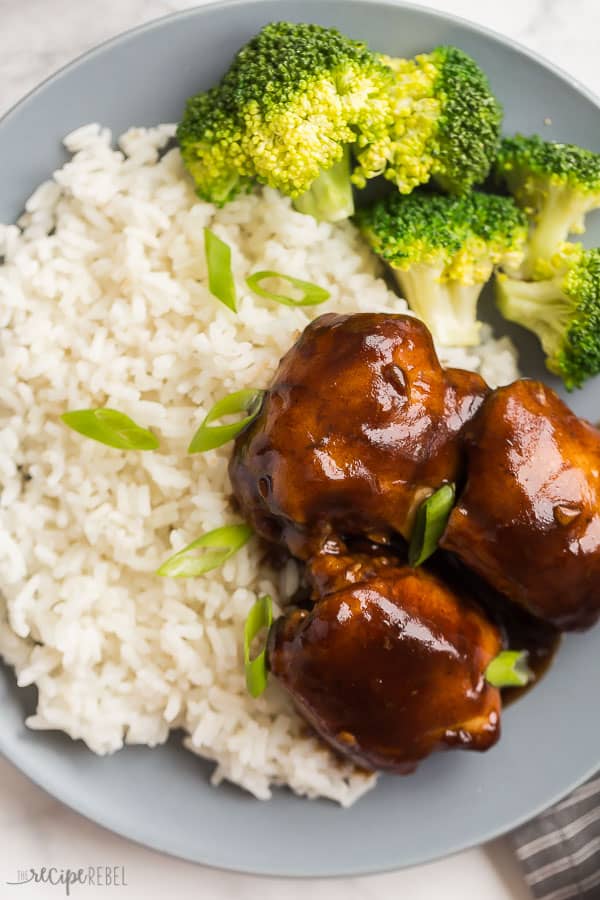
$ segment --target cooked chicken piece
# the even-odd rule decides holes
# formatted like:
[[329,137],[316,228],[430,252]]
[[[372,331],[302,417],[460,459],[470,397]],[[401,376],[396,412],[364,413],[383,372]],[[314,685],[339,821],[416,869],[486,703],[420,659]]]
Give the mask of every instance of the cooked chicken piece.
[[384,577],[389,567],[398,567],[400,561],[395,557],[382,553],[380,547],[378,552],[374,551],[357,553],[324,554],[314,557],[308,562],[305,568],[305,577],[308,585],[311,589],[311,597],[313,602],[317,602],[325,596],[353,584],[366,582],[376,577],[380,574]]
[[427,327],[413,317],[387,314],[326,315],[312,322],[282,360],[258,418],[237,438],[230,466],[231,481],[243,515],[267,540],[284,542],[293,554],[305,560],[325,549],[336,551],[345,536],[360,535],[382,544],[398,533],[408,538],[418,504],[443,483],[456,479],[460,458],[462,428],[482,403],[488,388],[477,374],[440,367]]
[[468,482],[459,503],[454,509],[441,543],[498,591],[525,607],[532,614],[564,630],[581,629],[592,625],[600,615],[600,432],[574,415],[551,389],[536,381],[520,380],[491,394],[467,430]]
[[[353,571],[351,559],[342,560],[327,593],[311,611],[297,609],[281,617],[271,629],[268,652],[270,668],[293,698],[301,714],[331,746],[363,767],[385,769],[405,774],[414,770],[420,760],[435,751],[452,747],[485,751],[498,740],[500,729],[500,693],[483,679],[487,665],[501,649],[500,633],[471,602],[450,591],[440,580],[422,570],[393,566],[387,561],[371,565],[359,560]],[[365,581],[344,584],[344,570],[350,582],[364,564]]]

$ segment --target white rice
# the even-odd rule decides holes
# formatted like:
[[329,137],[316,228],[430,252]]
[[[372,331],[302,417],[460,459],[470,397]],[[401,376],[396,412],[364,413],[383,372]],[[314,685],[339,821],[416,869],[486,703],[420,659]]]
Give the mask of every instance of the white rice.
[[[335,758],[306,729],[273,682],[258,701],[246,695],[240,649],[243,621],[256,596],[268,592],[277,603],[294,589],[294,565],[277,575],[261,564],[253,541],[219,570],[197,579],[162,580],[153,573],[164,559],[206,531],[237,519],[230,508],[227,469],[230,446],[191,458],[185,451],[193,431],[214,402],[229,391],[267,384],[278,361],[310,319],[326,311],[405,310],[379,277],[377,264],[350,224],[325,225],[292,211],[288,200],[269,190],[242,197],[220,211],[196,198],[175,149],[158,158],[174,127],[129,130],[113,150],[109,131],[89,124],[64,140],[74,158],[32,194],[19,225],[0,226],[0,323],[1,332],[0,415],[0,654],[15,668],[19,685],[37,685],[39,707],[26,722],[31,729],[59,729],[103,755],[129,744],[159,745],[173,728],[182,728],[187,748],[216,762],[213,782],[226,778],[267,799],[272,784],[286,784],[300,794],[329,797],[347,806],[375,782]],[[63,411],[107,405],[122,411],[160,436],[159,452],[123,453],[77,435],[58,421]],[[275,269],[322,284],[331,291],[331,300],[316,309],[287,308],[256,297],[245,289],[245,276],[259,269]],[[203,243],[206,224],[232,247],[240,310],[235,316],[208,293]],[[487,335],[477,351],[444,351],[445,362],[477,369],[493,384],[518,377],[512,345]]]

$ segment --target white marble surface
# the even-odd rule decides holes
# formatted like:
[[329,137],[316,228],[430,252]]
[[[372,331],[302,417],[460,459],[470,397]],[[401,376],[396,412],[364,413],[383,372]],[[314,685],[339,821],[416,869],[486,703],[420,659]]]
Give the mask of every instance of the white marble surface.
[[[22,900],[64,896],[64,888],[24,885],[9,887],[5,882],[15,880],[17,869],[44,865],[75,868],[91,865],[125,866],[127,888],[73,888],[71,896],[126,896],[130,898],[165,898],[221,900],[235,896],[243,900],[302,900],[349,900],[353,897],[378,900],[394,897],[419,900],[527,900],[528,895],[507,843],[503,841],[430,865],[403,872],[366,878],[303,882],[289,880],[253,878],[209,870],[156,854],[104,831],[65,808],[23,778],[13,767],[0,759],[0,898]],[[179,9],[199,4],[195,0],[0,0],[0,114],[22,95],[58,67],[95,44],[127,28]],[[600,94],[600,69],[597,63],[597,42],[600,31],[600,4],[593,0],[439,0],[429,5],[470,18],[517,39],[542,53]]]

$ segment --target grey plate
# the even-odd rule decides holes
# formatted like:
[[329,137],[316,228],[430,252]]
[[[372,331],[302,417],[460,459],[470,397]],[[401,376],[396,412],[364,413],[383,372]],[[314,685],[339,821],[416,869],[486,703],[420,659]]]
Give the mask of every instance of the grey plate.
[[[104,826],[151,847],[199,862],[234,870],[273,875],[320,876],[368,873],[424,862],[495,837],[535,814],[591,774],[600,762],[600,717],[597,713],[597,689],[600,682],[600,632],[568,638],[554,667],[537,689],[506,711],[501,744],[485,755],[454,753],[430,758],[412,778],[382,777],[378,787],[347,812],[326,801],[307,801],[280,789],[270,803],[261,803],[233,787],[212,788],[207,781],[212,767],[180,749],[178,736],[159,750],[129,748],[109,758],[99,758],[62,735],[27,732],[23,723],[36,695],[15,689],[12,672],[0,669],[0,749],[27,775],[65,803]],[[396,55],[412,54],[442,43],[456,44],[475,56],[486,69],[506,110],[506,130],[544,131],[550,137],[578,142],[600,151],[600,108],[590,95],[543,62],[489,32],[446,16],[412,7],[360,0],[267,0],[253,3],[242,0],[189,11],[145,26],[108,43],[67,67],[31,94],[0,122],[0,222],[14,220],[31,190],[63,161],[60,139],[78,125],[97,119],[118,132],[130,126],[178,120],[186,96],[215,82],[238,47],[269,20],[288,19],[336,26],[378,49]],[[598,382],[570,398],[575,410],[591,418],[599,417]],[[528,375],[543,372],[536,345],[518,337],[523,366]],[[600,243],[598,221],[587,237]]]

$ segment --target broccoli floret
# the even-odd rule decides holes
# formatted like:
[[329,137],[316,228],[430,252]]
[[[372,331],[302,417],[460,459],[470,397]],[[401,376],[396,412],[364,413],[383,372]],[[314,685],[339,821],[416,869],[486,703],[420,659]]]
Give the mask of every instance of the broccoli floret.
[[542,343],[548,369],[561,377],[569,390],[582,386],[585,380],[600,372],[600,249],[585,250],[581,245],[568,245],[553,261],[555,272],[554,277],[537,281],[525,281],[513,279],[503,274],[498,275],[496,291],[498,307],[504,317],[534,332]]
[[477,302],[483,286],[491,276],[494,266],[509,261],[516,263],[520,260],[527,232],[526,218],[510,198],[478,193],[455,197],[416,191],[406,198],[395,192],[369,210],[361,211],[357,217],[361,230],[376,253],[390,266],[409,305],[428,325],[435,339],[442,345],[458,345],[477,344],[479,337],[480,324],[477,320]]
[[428,54],[419,55],[413,60],[383,57],[396,75],[390,92],[393,120],[386,142],[378,141],[356,153],[360,166],[353,179],[361,187],[373,173],[381,172],[405,194],[433,178],[443,190],[460,195],[486,179],[498,147],[502,114],[502,109],[492,93],[486,76],[473,59],[456,47],[440,47]]
[[507,188],[531,218],[531,229],[524,275],[531,277],[539,274],[539,267],[552,258],[571,234],[581,234],[585,229],[585,214],[600,205],[600,154],[572,145],[544,141],[539,136],[525,137],[518,135],[502,140],[495,168],[496,176],[506,184]]
[[333,221],[348,217],[353,210],[349,147],[357,142],[375,144],[386,135],[391,113],[387,90],[393,75],[386,65],[362,43],[347,38],[335,30],[312,25],[280,22],[268,25],[238,53],[219,86],[190,99],[177,133],[184,161],[193,177],[200,196],[221,205],[256,182],[274,187],[295,200],[299,209],[322,219]]

